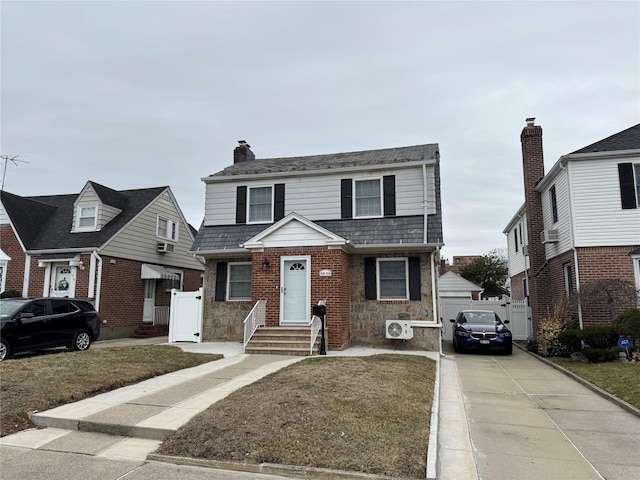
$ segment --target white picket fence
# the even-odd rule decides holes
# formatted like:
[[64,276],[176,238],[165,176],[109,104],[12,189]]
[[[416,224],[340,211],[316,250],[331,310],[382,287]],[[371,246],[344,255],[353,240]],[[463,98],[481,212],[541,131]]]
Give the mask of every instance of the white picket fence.
[[442,321],[445,325],[445,329],[448,330],[450,325],[450,319],[454,319],[460,310],[467,309],[490,310],[495,312],[504,320],[510,320],[509,329],[512,331],[514,340],[527,340],[531,338],[532,332],[530,309],[525,300],[513,300],[509,299],[499,300],[474,300],[467,298],[454,297],[448,298],[440,298],[440,316]]

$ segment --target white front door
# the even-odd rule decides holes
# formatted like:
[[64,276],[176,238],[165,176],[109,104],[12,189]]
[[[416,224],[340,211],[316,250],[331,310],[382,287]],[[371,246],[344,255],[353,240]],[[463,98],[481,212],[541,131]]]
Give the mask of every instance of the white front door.
[[296,324],[309,322],[311,306],[310,305],[310,256],[302,257],[282,257],[281,262],[281,297],[280,324]]
[[75,296],[76,273],[77,267],[66,264],[53,264],[52,272],[51,287],[50,289],[52,297],[67,297],[71,298]]
[[156,281],[155,279],[144,279],[144,292],[143,315],[143,322],[147,322],[149,323],[153,322],[153,317],[155,305]]

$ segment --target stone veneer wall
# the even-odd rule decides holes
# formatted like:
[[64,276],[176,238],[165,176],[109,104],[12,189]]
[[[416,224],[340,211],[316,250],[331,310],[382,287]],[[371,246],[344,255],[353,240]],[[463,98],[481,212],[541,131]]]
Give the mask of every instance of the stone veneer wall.
[[[385,332],[387,320],[433,321],[433,304],[430,254],[420,254],[421,288],[421,301],[388,301],[366,300],[364,292],[364,259],[374,255],[354,255],[350,257],[351,301],[351,339],[353,344],[384,347],[400,350],[412,350],[421,349],[433,351],[438,351],[440,344],[440,328],[434,327],[414,327],[414,338],[410,340],[397,340],[387,339]],[[376,258],[393,257],[416,256],[415,253],[396,253],[384,255],[377,255]]]

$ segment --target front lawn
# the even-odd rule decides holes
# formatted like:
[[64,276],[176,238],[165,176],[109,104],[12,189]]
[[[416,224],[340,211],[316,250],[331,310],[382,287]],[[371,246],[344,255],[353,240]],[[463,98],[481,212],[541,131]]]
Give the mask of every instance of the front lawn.
[[179,347],[167,346],[129,346],[94,349],[82,352],[72,352],[60,351],[48,354],[5,360],[0,363],[0,435],[5,436],[32,426],[29,417],[30,412],[46,410],[157,376],[222,358],[222,355],[195,354],[183,352]]
[[588,363],[574,362],[567,358],[549,358],[550,361],[581,377],[634,406],[640,409],[640,364],[636,363],[610,362],[604,363]]
[[197,416],[164,441],[157,453],[164,455],[255,463],[274,463],[361,472],[399,477],[424,478],[436,366],[436,362],[422,356],[384,354],[368,357],[354,357],[310,358],[283,369],[228,396]]

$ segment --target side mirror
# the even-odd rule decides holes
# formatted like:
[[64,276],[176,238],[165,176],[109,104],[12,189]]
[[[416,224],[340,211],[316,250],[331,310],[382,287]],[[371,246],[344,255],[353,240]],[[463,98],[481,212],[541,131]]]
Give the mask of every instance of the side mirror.
[[31,312],[23,312],[19,314],[18,313],[17,319],[29,319],[34,317],[34,314]]
[[510,320],[503,320],[504,325],[505,324],[509,324],[510,322]]
[[452,323],[455,323],[457,321],[454,319],[450,319],[451,324]]

